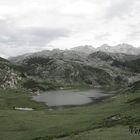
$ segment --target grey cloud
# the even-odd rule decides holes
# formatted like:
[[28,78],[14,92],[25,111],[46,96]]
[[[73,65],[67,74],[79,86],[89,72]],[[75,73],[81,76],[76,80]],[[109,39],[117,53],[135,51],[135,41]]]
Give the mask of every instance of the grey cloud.
[[102,33],[104,34],[96,35],[95,38],[96,40],[103,41],[107,40],[110,35],[109,33]]
[[24,29],[19,31],[19,34],[22,34],[19,36],[21,36],[19,40],[17,40],[21,43],[25,43],[23,41],[27,42],[28,43],[32,46],[33,45],[45,45],[51,41],[60,37],[66,36],[68,35],[68,31],[64,29],[54,29],[38,28],[31,28],[29,29]]
[[28,45],[33,46],[41,46],[45,45],[51,41],[60,37],[67,36],[68,36],[69,32],[68,30],[64,29],[50,29],[41,27],[33,28],[26,28],[22,29],[14,27],[12,24],[10,25],[6,22],[2,21],[2,23],[0,20],[0,42],[2,43],[9,44],[7,45],[13,44],[17,46],[17,47],[28,44]]
[[133,31],[127,35],[126,39],[129,40],[138,40],[140,36],[140,31]]
[[10,56],[13,56],[30,52],[34,51],[38,51],[44,49],[45,46],[52,41],[59,38],[60,37],[64,37],[68,36],[70,32],[68,30],[64,29],[57,28],[51,29],[44,27],[37,27],[23,28],[19,28],[14,26],[10,21],[6,20],[0,20],[0,56],[6,58]]
[[111,0],[110,6],[107,11],[106,17],[107,19],[111,19],[115,17],[122,18],[125,16],[130,14],[133,9],[133,7],[136,3],[137,0]]

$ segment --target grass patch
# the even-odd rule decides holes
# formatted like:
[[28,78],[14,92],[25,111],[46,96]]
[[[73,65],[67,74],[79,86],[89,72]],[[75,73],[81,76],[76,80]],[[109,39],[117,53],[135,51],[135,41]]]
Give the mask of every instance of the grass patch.
[[47,107],[42,103],[38,103],[30,99],[33,97],[31,97],[31,93],[29,93],[26,91],[24,91],[20,89],[5,89],[7,90],[0,89],[0,109],[5,110],[9,109],[13,110],[16,107],[25,107],[37,109],[43,109]]
[[[129,139],[139,140],[139,136],[133,136],[129,133],[128,128],[129,124],[139,126],[140,122],[139,120],[140,116],[139,105],[133,105],[127,101],[135,100],[140,97],[140,91],[136,91],[132,93],[128,92],[114,96],[113,98],[107,99],[97,104],[88,106],[76,107],[67,108],[54,110],[50,110],[42,103],[38,103],[31,100],[31,95],[25,91],[16,90],[12,90],[0,90],[0,139],[5,140],[48,140],[94,140],[92,139],[99,140],[122,140]],[[31,107],[36,109],[33,111],[19,111],[13,110],[13,106],[26,107]],[[113,118],[116,114],[120,114],[120,119],[114,120]]]

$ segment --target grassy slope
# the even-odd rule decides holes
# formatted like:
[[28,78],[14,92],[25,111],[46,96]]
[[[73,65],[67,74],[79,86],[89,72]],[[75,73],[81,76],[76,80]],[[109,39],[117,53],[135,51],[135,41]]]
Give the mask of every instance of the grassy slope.
[[[140,127],[140,113],[139,108],[140,102],[134,102],[138,100],[140,96],[140,91],[130,92],[126,93],[115,96],[114,98],[108,99],[103,102],[93,105],[81,107],[69,108],[57,110],[48,110],[48,108],[45,108],[44,104],[35,102],[30,100],[31,96],[30,94],[24,92],[20,92],[16,90],[0,90],[0,140],[50,140],[54,139],[65,140],[93,140],[93,138],[96,140],[127,140],[125,139],[132,140],[138,140],[140,136],[133,134],[132,136],[128,130],[128,125],[132,124]],[[35,111],[17,111],[12,108],[16,106],[21,107],[31,107],[35,108]],[[120,120],[116,121],[111,121],[111,119],[107,119],[111,116],[120,112]]]

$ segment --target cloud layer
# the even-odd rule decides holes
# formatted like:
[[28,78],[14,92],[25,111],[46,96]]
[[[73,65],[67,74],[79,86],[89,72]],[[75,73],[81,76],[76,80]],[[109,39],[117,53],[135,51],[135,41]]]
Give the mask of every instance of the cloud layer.
[[13,0],[0,0],[0,56],[6,57],[13,56],[29,52],[37,51],[49,48],[62,48],[60,49],[70,48],[75,46],[89,44],[95,47],[105,43],[112,45],[115,45],[123,42],[132,44],[137,47],[140,46],[140,42],[139,38],[140,34],[140,1],[138,0],[75,0]]

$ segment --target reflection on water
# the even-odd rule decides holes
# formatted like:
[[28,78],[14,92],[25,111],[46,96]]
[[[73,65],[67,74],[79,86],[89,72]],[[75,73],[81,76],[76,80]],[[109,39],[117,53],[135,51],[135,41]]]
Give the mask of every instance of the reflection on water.
[[48,106],[64,106],[77,105],[81,105],[91,103],[93,101],[92,98],[99,98],[107,96],[109,96],[109,94],[104,94],[103,91],[99,90],[83,90],[85,91],[77,90],[58,90],[56,91],[47,91],[39,95],[35,96],[33,96],[33,100],[41,102],[45,102]]

